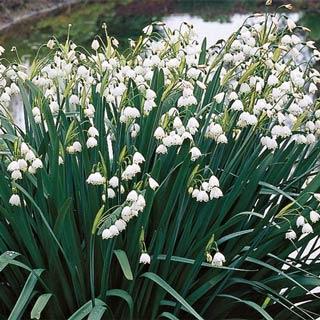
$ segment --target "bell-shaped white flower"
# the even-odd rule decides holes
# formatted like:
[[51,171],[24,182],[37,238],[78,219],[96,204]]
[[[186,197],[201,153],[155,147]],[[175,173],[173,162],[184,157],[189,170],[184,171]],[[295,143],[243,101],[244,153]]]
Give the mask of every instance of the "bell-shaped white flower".
[[190,149],[191,157],[191,161],[195,161],[202,155],[200,150],[196,147],[194,147]]
[[110,178],[109,183],[109,185],[113,188],[117,188],[119,185],[119,178],[116,176],[112,176],[114,177]]
[[119,231],[120,232],[121,232],[126,229],[126,225],[127,225],[125,221],[122,219],[118,219],[115,223],[115,225]]
[[72,145],[72,146],[74,150],[74,152],[80,152],[82,151],[82,147],[80,142],[79,141],[75,141]]
[[13,180],[18,180],[22,179],[22,175],[20,171],[21,170],[14,170],[13,172],[12,170],[11,177]]
[[298,227],[303,226],[305,224],[305,220],[303,216],[299,216],[296,221],[297,228]]
[[42,159],[37,158],[35,159],[34,159],[32,163],[32,167],[35,169],[38,169],[43,168],[43,164],[41,160]]
[[137,152],[135,152],[135,154],[133,156],[133,163],[136,164],[140,164],[146,161],[145,160],[145,159],[141,153]]
[[96,51],[97,49],[98,51],[99,45],[100,47],[98,40],[94,39],[91,44],[91,48]]
[[302,227],[302,233],[304,234],[308,234],[313,233],[313,229],[311,225],[309,223],[305,223]]
[[110,199],[112,199],[116,197],[116,195],[115,191],[111,188],[107,188],[107,197]]
[[291,240],[295,240],[297,236],[295,231],[291,229],[291,231],[290,229],[287,233],[286,231],[285,237],[286,239]]
[[225,96],[225,94],[226,93],[222,92],[218,94],[214,97],[214,98],[217,103],[221,103],[223,100]]
[[20,170],[20,167],[18,161],[13,161],[8,165],[7,170],[11,172],[16,170]]
[[98,141],[93,137],[91,136],[87,139],[86,144],[87,148],[90,149],[88,148],[93,148],[97,146],[98,145]]
[[109,229],[104,229],[102,233],[102,239],[109,239],[113,237],[113,236]]
[[9,200],[9,204],[13,206],[17,206],[19,207],[21,206],[21,202],[20,197],[18,194],[12,194],[12,195]]
[[90,137],[94,137],[99,136],[99,133],[97,129],[93,126],[91,126],[88,130],[88,134]]
[[151,177],[150,176],[148,180],[149,184],[149,185],[152,190],[156,190],[159,186],[158,182],[154,179]]
[[148,253],[144,252],[143,252],[140,257],[139,262],[139,263],[146,264],[150,264],[151,260],[151,258]]
[[220,188],[216,187],[213,187],[210,192],[210,199],[217,199],[223,196],[223,193]]
[[97,185],[101,185],[105,184],[106,180],[105,177],[102,176],[100,172],[97,172],[90,174],[86,181],[87,181],[88,184]]
[[222,266],[226,261],[225,256],[220,252],[216,252],[213,257],[212,261],[212,265],[215,266]]
[[320,214],[317,212],[313,210],[311,211],[310,212],[310,219],[312,223],[315,223],[319,221],[320,219]]

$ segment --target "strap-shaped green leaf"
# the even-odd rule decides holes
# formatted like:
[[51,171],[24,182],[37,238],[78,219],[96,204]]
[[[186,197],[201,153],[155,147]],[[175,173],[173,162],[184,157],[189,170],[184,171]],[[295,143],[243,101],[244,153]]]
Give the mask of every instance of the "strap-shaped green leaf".
[[120,289],[111,289],[113,290],[108,290],[106,294],[107,297],[118,297],[126,301],[127,305],[128,305],[130,314],[130,318],[132,318],[133,314],[133,301],[131,296],[127,291]]
[[31,311],[31,319],[40,319],[41,313],[46,306],[48,302],[52,295],[53,294],[47,293],[39,296],[33,307]]
[[185,309],[197,319],[199,319],[203,320],[203,319],[185,299],[175,290],[165,281],[162,278],[155,274],[151,272],[147,272],[141,275],[141,277],[143,277],[147,278],[151,280],[159,285],[172,296],[180,303],[185,307]]
[[35,286],[41,274],[44,270],[42,269],[36,269],[32,271],[32,272],[29,276],[14,307],[10,315],[9,316],[8,320],[16,320],[21,319],[26,308],[29,302],[33,292]]
[[114,252],[120,264],[122,270],[125,276],[128,280],[133,280],[133,276],[131,268],[126,254],[125,251],[121,250],[115,250]]

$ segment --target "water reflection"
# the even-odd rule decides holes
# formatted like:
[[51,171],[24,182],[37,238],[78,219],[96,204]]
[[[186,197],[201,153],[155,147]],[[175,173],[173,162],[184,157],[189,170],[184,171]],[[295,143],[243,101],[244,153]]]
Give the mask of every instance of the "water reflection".
[[[218,39],[227,37],[242,24],[247,15],[257,11],[264,11],[264,7],[257,4],[265,2],[246,0],[237,1],[231,0],[209,0],[205,1],[179,0],[155,0],[149,1],[115,0],[102,3],[85,4],[69,8],[68,10],[27,23],[20,24],[0,34],[0,43],[9,49],[13,46],[17,46],[19,55],[28,58],[34,56],[39,45],[45,43],[53,34],[61,41],[65,40],[67,36],[68,24],[73,24],[69,35],[78,45],[89,46],[93,38],[98,34],[103,37],[103,32],[101,25],[105,22],[108,27],[108,33],[120,40],[120,45],[124,47],[128,44],[126,39],[138,37],[143,27],[155,20],[163,20],[171,27],[178,27],[183,20],[193,24],[200,37],[206,36],[211,44]],[[308,10],[301,10],[294,20],[301,20],[303,24],[312,29],[310,36],[320,42],[319,12],[313,8],[320,8],[320,4],[316,4],[312,1],[304,1],[304,9],[309,8]],[[13,59],[14,55],[8,50],[7,56]]]
[[[36,53],[40,45],[47,42],[53,34],[62,42],[67,38],[68,23],[73,25],[70,31],[70,38],[78,45],[89,47],[92,40],[98,33],[104,39],[103,31],[101,27],[104,22],[108,25],[108,34],[115,36],[120,42],[121,47],[126,48],[128,38],[136,38],[144,27],[153,21],[162,20],[171,28],[179,28],[180,24],[185,21],[193,25],[199,38],[207,37],[210,46],[220,39],[225,39],[241,26],[250,13],[263,9],[257,7],[257,1],[233,1],[228,0],[188,1],[182,0],[178,1],[168,0],[144,1],[118,0],[105,3],[88,4],[74,7],[66,11],[42,18],[34,22],[17,25],[0,36],[0,43],[7,48],[6,56],[10,59],[15,59],[14,53],[10,53],[11,46],[16,46],[20,56],[26,64]],[[320,41],[319,13],[315,11],[301,11],[290,15],[296,22],[300,21],[312,29],[310,35],[315,41]],[[20,103],[16,101],[13,106],[14,119],[21,124],[23,120],[23,114]]]

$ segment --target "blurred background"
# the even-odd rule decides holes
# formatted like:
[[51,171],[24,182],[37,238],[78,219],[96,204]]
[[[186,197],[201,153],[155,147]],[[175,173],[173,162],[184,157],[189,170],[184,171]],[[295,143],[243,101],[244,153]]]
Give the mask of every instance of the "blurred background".
[[[0,0],[0,44],[7,49],[6,57],[14,58],[10,50],[14,45],[17,49],[20,57],[27,61],[34,56],[39,45],[46,43],[53,34],[60,40],[64,40],[67,34],[68,24],[72,24],[71,37],[77,45],[89,46],[96,34],[103,35],[102,23],[106,22],[109,34],[115,36],[120,42],[120,47],[126,47],[128,38],[136,38],[140,33],[142,28],[153,21],[161,20],[165,22],[171,27],[178,27],[182,21],[186,21],[193,24],[199,37],[206,36],[211,44],[219,39],[227,37],[241,25],[249,13],[265,11],[265,0],[99,0],[95,1],[81,0]],[[289,14],[296,21],[308,27],[312,30],[309,37],[320,44],[320,0],[273,0],[274,8],[281,4],[291,3],[295,9]]]

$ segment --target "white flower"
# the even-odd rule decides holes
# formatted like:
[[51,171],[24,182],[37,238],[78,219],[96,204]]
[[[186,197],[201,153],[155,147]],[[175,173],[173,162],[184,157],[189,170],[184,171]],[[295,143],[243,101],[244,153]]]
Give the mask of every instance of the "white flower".
[[102,176],[100,172],[97,172],[90,174],[86,181],[87,181],[88,184],[97,185],[101,185],[105,184],[106,180],[105,177]]
[[22,175],[20,171],[18,170],[14,170],[13,172],[12,170],[11,177],[13,180],[17,180],[22,179]]
[[305,223],[302,227],[302,233],[305,234],[313,233],[313,229],[311,225],[309,223]]
[[261,138],[261,144],[267,148],[267,149],[274,150],[278,147],[278,144],[276,140],[272,138],[266,136]]
[[155,104],[154,100],[146,100],[144,103],[143,107],[144,113],[144,114],[148,115],[153,108],[156,107],[156,102]]
[[115,225],[111,225],[109,229],[112,236],[112,237],[117,236],[119,235],[119,231],[117,227]]
[[201,202],[207,202],[209,201],[209,197],[208,194],[204,191],[203,190],[199,190],[199,192],[198,192],[196,197],[196,201]]
[[314,193],[313,196],[314,196],[316,200],[320,202],[320,193]]
[[181,121],[180,117],[176,116],[178,117],[175,117],[173,123],[173,127],[177,129],[177,128],[181,128],[183,125],[182,121]]
[[[56,101],[52,101],[52,103],[51,101],[49,107],[52,113],[53,114],[57,114],[59,111],[59,105]],[[40,111],[39,109],[39,114],[34,114],[36,117],[37,115],[40,116]]]
[[241,127],[244,127],[248,125],[255,125],[257,123],[257,119],[256,116],[251,114],[247,112],[244,112],[240,114],[239,119],[237,124]]
[[236,100],[232,103],[231,108],[233,110],[238,111],[242,111],[243,109],[243,105],[241,101],[240,100]]
[[72,145],[74,152],[80,152],[82,151],[82,147],[80,142],[79,141],[75,141]]
[[219,181],[217,177],[213,175],[212,175],[209,180],[209,187],[211,188],[215,187],[219,187],[220,183],[219,185]]
[[64,161],[62,157],[60,155],[58,159],[58,164],[61,165],[65,164],[64,163]]
[[278,84],[279,80],[278,79],[275,75],[271,75],[268,77],[267,84],[270,86],[274,86],[274,85]]
[[187,124],[187,128],[193,136],[196,133],[199,127],[199,123],[196,118],[193,117],[189,119]]
[[216,140],[218,144],[221,143],[225,144],[229,141],[228,140],[225,134],[220,134],[222,135],[218,136],[217,140]]
[[104,229],[102,233],[102,239],[109,239],[113,237],[113,236],[109,229]]
[[24,172],[27,170],[28,166],[27,162],[23,159],[18,159],[19,170],[23,171]]
[[287,25],[289,30],[292,31],[296,26],[296,24],[292,19],[288,18],[287,21]]
[[225,257],[222,253],[218,252],[217,251],[213,257],[212,262],[213,267],[214,266],[222,266],[226,261]]
[[80,77],[86,78],[89,74],[89,72],[85,66],[81,65],[81,67],[80,65],[77,71],[77,75]]
[[133,163],[136,164],[140,164],[146,161],[145,160],[145,159],[141,153],[137,152],[135,152],[135,154],[133,156]]
[[152,100],[156,98],[156,94],[153,90],[149,89],[147,89],[146,92],[146,99],[148,100]]
[[158,182],[154,179],[151,177],[149,177],[149,180],[148,180],[150,188],[153,190],[156,190],[159,186]]
[[156,153],[159,154],[166,154],[168,151],[166,146],[162,144],[160,145],[156,148]]
[[126,181],[131,180],[137,173],[141,172],[141,170],[138,164],[135,163],[131,165],[128,165],[124,171],[122,173],[122,179]]
[[287,239],[292,240],[296,239],[297,236],[295,231],[293,230],[288,230],[290,231],[286,232],[285,237]]
[[132,192],[131,190],[127,196],[126,200],[132,202],[134,202],[138,200],[138,193],[134,190],[132,190]]
[[94,137],[99,136],[99,133],[97,129],[93,126],[88,129],[88,134],[90,137]]
[[198,148],[194,147],[193,148],[192,147],[190,151],[191,155],[191,161],[195,161],[196,160],[202,155],[200,150]]
[[131,107],[127,107],[125,108],[124,108],[121,114],[120,121],[124,123],[126,123],[132,120],[140,117],[140,112],[137,108]]
[[214,97],[214,98],[217,103],[221,103],[223,101],[225,94],[226,93],[222,92],[218,94]]
[[210,192],[210,199],[217,199],[223,196],[223,194],[220,188],[216,187],[213,187],[211,191]]
[[50,49],[52,50],[54,48],[55,44],[54,40],[52,39],[51,39],[47,42],[46,46]]
[[111,199],[115,198],[116,194],[114,190],[111,188],[107,188],[107,196],[110,200]]
[[79,104],[80,101],[78,96],[74,95],[71,95],[69,99],[69,103],[74,106],[78,104]]
[[303,216],[299,216],[296,221],[297,228],[298,227],[303,226],[305,224],[305,220]]
[[132,217],[133,213],[132,215],[132,210],[129,206],[125,206],[122,210],[121,213],[121,217],[124,221],[128,222]]
[[192,192],[192,198],[197,198],[198,195],[200,191],[199,189],[193,189]]
[[310,219],[312,223],[315,223],[319,221],[320,220],[320,216],[319,213],[313,210],[311,211],[310,212]]
[[87,148],[92,148],[96,147],[98,143],[96,139],[93,137],[89,137],[87,140],[86,144]]
[[25,159],[26,161],[30,161],[30,162],[34,160],[36,158],[34,152],[31,150],[29,150],[25,155]]
[[155,131],[154,133],[154,137],[158,140],[159,140],[163,139],[166,135],[165,132],[162,127],[158,127]]
[[309,93],[314,94],[315,94],[318,89],[316,85],[313,83],[311,83],[309,87]]
[[119,231],[119,232],[123,232],[121,231],[125,230],[126,226],[126,222],[124,220],[120,219],[118,219],[115,223],[115,225]]
[[26,143],[22,142],[21,145],[20,150],[22,155],[25,156],[29,151],[30,150]]
[[13,161],[8,165],[7,170],[11,172],[16,170],[20,170],[20,167],[18,161]]
[[113,176],[109,181],[109,185],[113,188],[117,188],[119,185],[119,180],[117,176]]
[[91,48],[96,51],[97,49],[98,51],[99,45],[100,47],[98,40],[95,39],[92,41]]
[[13,206],[21,206],[21,201],[19,195],[15,194],[12,194],[12,195],[9,200],[9,204]]
[[37,157],[34,161],[33,159],[32,166],[35,170],[36,169],[43,168],[43,164],[41,160],[38,158]]
[[35,174],[37,170],[38,169],[33,168],[35,167],[29,166],[28,171],[30,174]]
[[146,264],[150,264],[151,260],[151,258],[148,253],[144,252],[143,252],[140,257],[139,262],[140,263]]

